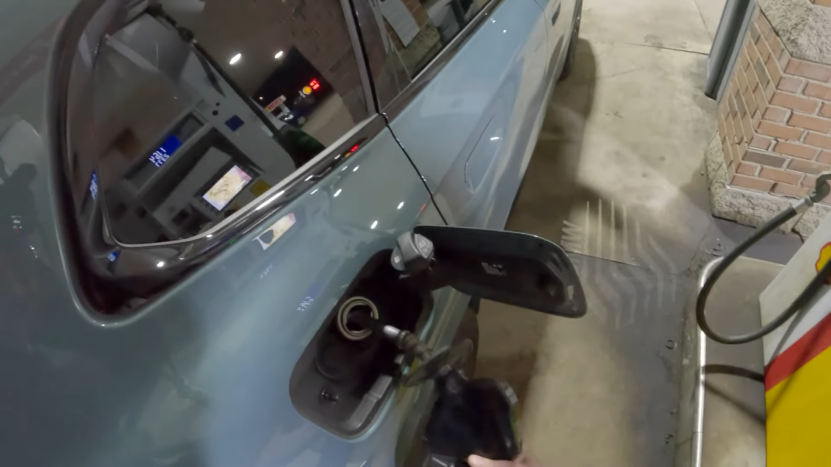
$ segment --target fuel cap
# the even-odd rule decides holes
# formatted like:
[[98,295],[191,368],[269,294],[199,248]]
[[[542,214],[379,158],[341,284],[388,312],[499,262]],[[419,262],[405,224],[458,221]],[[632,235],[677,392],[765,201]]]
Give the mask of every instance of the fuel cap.
[[391,263],[392,267],[399,271],[409,275],[418,273],[428,268],[434,253],[434,247],[432,242],[424,236],[412,232],[408,232],[401,235],[397,238],[397,245],[393,251],[391,258]]

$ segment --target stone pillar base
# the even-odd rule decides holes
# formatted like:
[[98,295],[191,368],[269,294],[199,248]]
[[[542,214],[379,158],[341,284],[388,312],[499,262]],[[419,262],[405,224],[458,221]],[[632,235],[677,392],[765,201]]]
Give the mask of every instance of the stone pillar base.
[[[760,226],[791,205],[795,200],[756,191],[747,190],[731,186],[727,183],[729,174],[725,164],[725,159],[719,136],[715,134],[707,148],[705,159],[708,181],[709,196],[712,214],[716,217],[734,221],[745,225]],[[794,231],[804,236],[811,234],[831,208],[826,205],[818,204],[813,207],[802,216],[794,219],[781,227],[782,231]]]

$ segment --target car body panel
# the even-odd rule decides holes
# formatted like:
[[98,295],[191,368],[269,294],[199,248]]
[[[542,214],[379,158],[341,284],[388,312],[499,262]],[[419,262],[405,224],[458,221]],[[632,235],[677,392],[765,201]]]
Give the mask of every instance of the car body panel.
[[492,228],[503,228],[521,178],[520,169],[530,154],[539,124],[546,86],[546,67],[550,56],[542,8],[533,0],[511,0],[502,2],[441,69],[399,113],[390,116],[392,130],[426,181],[447,221],[452,224]]
[[554,76],[559,76],[558,65],[561,65],[564,59],[571,29],[572,19],[575,6],[575,0],[536,0],[544,10],[543,16],[549,31],[548,38],[550,53],[549,71],[554,73]]
[[[24,217],[25,235],[3,247],[4,260],[18,259],[16,269],[4,262],[1,294],[6,333],[2,350],[3,390],[6,406],[0,457],[6,465],[145,466],[175,458],[177,465],[210,466],[299,466],[392,463],[396,423],[406,414],[417,391],[403,391],[372,428],[355,441],[336,437],[297,414],[288,396],[288,382],[295,361],[366,260],[377,251],[392,247],[396,235],[421,222],[442,222],[430,204],[428,192],[386,128],[339,169],[319,182],[314,190],[285,207],[273,220],[292,214],[297,222],[266,250],[254,238],[273,224],[270,220],[146,308],[140,318],[118,325],[103,326],[94,320],[95,311],[84,308],[67,275],[77,273],[59,252],[70,246],[52,234],[65,229],[50,216]],[[3,159],[12,150],[30,149],[24,162],[36,164],[38,176],[29,188],[4,183],[3,201],[10,211],[49,213],[57,208],[51,196],[47,180],[48,163],[35,128],[20,118],[2,133]],[[438,313],[424,331],[433,340],[453,334],[452,316]],[[446,293],[438,293],[437,310],[444,306]],[[30,255],[29,244],[38,246]]]
[[[283,466],[290,467],[392,465],[400,462],[420,439],[418,430],[432,401],[432,386],[397,390],[368,429],[352,440],[338,437],[302,417],[291,404],[288,384],[294,364],[368,257],[393,245],[396,236],[420,223],[435,224],[443,222],[422,179],[402,150],[402,143],[454,223],[502,228],[545,112],[541,103],[551,76],[543,10],[532,0],[506,0],[486,23],[391,125],[370,139],[341,169],[322,178],[314,187],[144,308],[139,316],[104,325],[76,289],[70,227],[60,222],[58,194],[48,174],[61,168],[59,156],[48,152],[46,68],[53,38],[77,0],[5,3],[0,54],[0,155],[7,175],[30,163],[37,173],[29,185],[2,180],[0,198],[3,211],[22,219],[23,233],[9,238],[8,219],[0,219],[5,241],[0,246],[0,311],[6,326],[0,349],[4,421],[0,426],[0,461],[5,465],[50,466]],[[436,348],[451,343],[469,297],[447,289],[434,293],[435,306],[421,337]],[[289,214],[296,223],[267,249],[255,238]],[[432,144],[416,144],[451,121],[459,134],[445,133]],[[464,58],[476,53],[488,54],[474,64]],[[486,143],[497,133],[502,139],[496,149]],[[441,148],[455,147],[454,158]]]

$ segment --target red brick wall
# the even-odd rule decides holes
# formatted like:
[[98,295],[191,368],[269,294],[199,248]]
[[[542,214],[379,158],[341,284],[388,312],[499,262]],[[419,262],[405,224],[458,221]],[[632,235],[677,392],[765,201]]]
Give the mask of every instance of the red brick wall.
[[[792,58],[764,15],[757,8],[726,92],[720,103],[718,129],[731,184],[738,187],[792,197],[804,197],[814,185],[818,173],[831,170],[831,66]],[[831,4],[831,0],[815,0],[819,3],[826,2]]]

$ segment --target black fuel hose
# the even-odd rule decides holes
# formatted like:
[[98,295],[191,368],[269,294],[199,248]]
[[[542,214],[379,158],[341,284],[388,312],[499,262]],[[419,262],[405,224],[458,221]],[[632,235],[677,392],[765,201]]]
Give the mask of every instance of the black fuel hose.
[[759,329],[749,333],[732,336],[720,334],[711,327],[707,321],[705,312],[706,302],[712,288],[726,269],[752,245],[798,214],[797,206],[805,206],[810,207],[815,199],[825,197],[815,193],[780,213],[757,230],[729,253],[723,259],[713,270],[699,292],[696,304],[696,319],[701,330],[711,339],[722,344],[743,344],[761,338],[779,327],[805,306],[815,295],[831,276],[831,261],[827,262],[809,284],[791,304],[776,318]]

